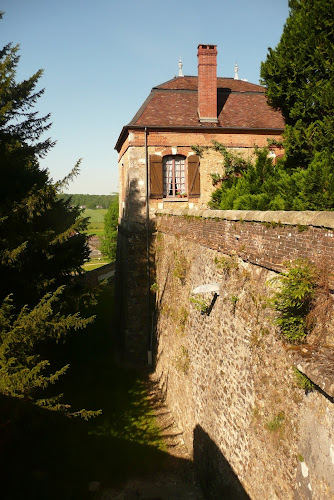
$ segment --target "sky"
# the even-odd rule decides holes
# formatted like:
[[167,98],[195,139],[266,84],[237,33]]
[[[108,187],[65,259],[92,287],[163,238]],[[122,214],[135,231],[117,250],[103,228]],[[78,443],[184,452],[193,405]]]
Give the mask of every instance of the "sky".
[[9,42],[20,45],[20,60],[17,70],[17,81],[22,81],[41,69],[45,70],[38,86],[46,90],[34,108],[43,116],[51,112],[52,127],[47,135],[57,143],[40,165],[48,169],[53,180],[58,181],[68,174],[78,159],[82,157],[81,174],[68,186],[69,193],[108,194],[118,191],[117,153],[114,148],[123,126],[131,120],[154,86],[169,80],[178,74],[178,60],[182,57],[184,75],[197,75],[197,48],[199,44],[216,44],[218,51],[218,76],[233,77],[236,61],[239,68],[239,77],[259,84],[261,62],[266,59],[269,47],[275,48],[280,39],[288,13],[288,0],[122,0],[1,0],[0,8],[5,14],[0,24],[0,48]]

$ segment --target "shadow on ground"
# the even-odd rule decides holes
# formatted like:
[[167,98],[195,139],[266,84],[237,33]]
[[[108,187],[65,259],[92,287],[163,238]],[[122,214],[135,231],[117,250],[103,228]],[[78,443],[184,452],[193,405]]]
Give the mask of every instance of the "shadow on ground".
[[87,422],[79,418],[69,418],[56,412],[41,409],[24,401],[5,397],[0,397],[0,453],[1,499],[73,499],[100,498],[99,492],[111,488],[116,491],[133,478],[149,479],[166,467],[176,467],[188,461],[169,456],[160,435],[151,404],[147,398],[147,373],[124,368],[114,361],[112,330],[113,291],[109,286],[100,298],[95,323],[84,332],[75,333],[66,344],[60,345],[52,353],[54,363],[61,365],[70,362],[70,370],[53,389],[64,394],[64,401],[70,403],[74,411],[81,409],[102,409],[103,414]]
[[201,485],[202,489],[205,494],[205,498],[214,500],[218,499],[231,500],[251,500],[244,488],[228,461],[221,452],[217,445],[203,429],[199,424],[194,428],[193,457],[195,469]]

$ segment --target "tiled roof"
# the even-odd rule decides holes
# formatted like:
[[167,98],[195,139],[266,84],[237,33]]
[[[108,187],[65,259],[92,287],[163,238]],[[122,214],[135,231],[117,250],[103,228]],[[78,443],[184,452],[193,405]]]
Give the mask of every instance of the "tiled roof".
[[[229,89],[232,91],[257,91],[264,92],[264,87],[241,80],[236,80],[232,78],[225,78],[217,77],[217,88],[224,88]],[[156,87],[160,89],[180,89],[197,90],[198,86],[198,76],[185,76],[183,77],[176,77]]]
[[218,98],[218,121],[216,125],[211,124],[201,125],[198,119],[197,109],[198,105],[197,86],[198,78],[191,76],[177,77],[152,89],[151,93],[143,105],[129,124],[140,126],[183,127],[212,126],[228,128],[284,129],[284,122],[281,114],[268,106],[265,94],[265,90],[262,86],[243,81],[230,78],[217,78]]

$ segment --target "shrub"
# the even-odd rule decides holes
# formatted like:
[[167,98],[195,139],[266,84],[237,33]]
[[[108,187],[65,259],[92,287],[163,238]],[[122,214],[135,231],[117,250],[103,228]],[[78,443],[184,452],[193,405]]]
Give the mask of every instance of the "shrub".
[[314,387],[314,385],[312,381],[305,375],[299,370],[295,367],[292,368],[294,373],[297,386],[302,389],[307,393],[313,391]]
[[190,303],[191,301],[194,305],[195,309],[199,311],[202,315],[206,314],[209,308],[209,304],[207,300],[203,299],[199,299],[191,297],[190,298]]
[[283,426],[285,418],[285,415],[283,411],[282,411],[275,415],[270,421],[265,424],[265,426],[267,429],[268,430],[274,432],[281,428]]
[[279,314],[275,321],[279,327],[282,334],[288,341],[294,343],[303,341],[308,333],[312,330],[312,324],[306,320],[311,308],[316,286],[316,272],[314,266],[305,260],[300,259],[290,263],[285,263],[288,272],[282,273],[271,281],[279,284],[279,289],[274,295],[272,302],[273,307]]

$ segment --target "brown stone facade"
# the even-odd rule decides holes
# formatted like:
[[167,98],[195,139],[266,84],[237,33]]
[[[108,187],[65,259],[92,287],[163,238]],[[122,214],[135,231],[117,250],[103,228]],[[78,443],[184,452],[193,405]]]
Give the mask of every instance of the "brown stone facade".
[[[326,355],[311,355],[308,346],[292,348],[281,340],[273,323],[274,312],[270,305],[273,288],[270,282],[287,260],[303,257],[320,264],[326,260],[329,270],[333,266],[334,228],[334,215],[323,213],[287,213],[179,211],[169,209],[158,213],[155,220],[156,346],[155,375],[177,422],[183,430],[183,438],[194,460],[206,498],[297,499],[334,499],[334,387],[333,358],[334,346],[332,309],[328,317],[328,335],[326,339]],[[309,358],[313,358],[313,379],[318,389],[307,394],[298,384],[293,366],[302,369]],[[220,283],[220,294],[217,298],[212,292],[193,294],[194,288],[207,283]],[[208,308],[203,312],[203,301]]]
[[[133,181],[137,183],[138,196],[145,199],[146,193],[146,152],[147,154],[148,174],[150,178],[150,155],[158,155],[163,156],[169,152],[174,155],[183,155],[187,158],[194,153],[192,146],[211,146],[213,141],[217,141],[236,152],[248,158],[253,157],[255,145],[259,147],[266,147],[268,138],[280,140],[281,136],[277,134],[271,135],[267,132],[249,133],[235,132],[223,133],[215,131],[210,132],[206,131],[201,132],[182,129],[175,131],[152,130],[148,128],[147,132],[147,153],[145,147],[145,131],[136,129],[130,130],[128,136],[124,142],[119,153],[119,166],[120,218],[126,205],[129,186]],[[182,200],[182,206],[203,208],[207,206],[214,188],[210,173],[224,173],[223,157],[212,149],[204,152],[200,160],[200,198],[189,201],[195,205],[189,205],[187,200]],[[169,202],[163,199],[150,201],[150,207],[155,208]],[[280,154],[281,150],[273,147],[273,153]]]

